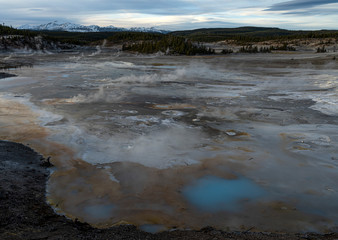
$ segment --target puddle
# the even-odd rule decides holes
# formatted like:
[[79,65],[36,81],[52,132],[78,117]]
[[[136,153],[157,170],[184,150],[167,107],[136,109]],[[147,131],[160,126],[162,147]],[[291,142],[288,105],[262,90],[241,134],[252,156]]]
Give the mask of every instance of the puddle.
[[184,188],[183,190],[183,194],[188,201],[197,208],[204,211],[209,211],[213,212],[220,211],[240,211],[242,203],[249,201],[254,200],[264,195],[264,190],[249,180],[244,178],[234,179],[229,180],[213,176],[206,176],[199,179],[193,184]]
[[84,213],[90,218],[95,221],[105,221],[112,217],[112,213],[115,208],[116,208],[114,205],[110,204],[106,205],[94,205],[86,206],[84,209]]
[[150,224],[146,224],[141,226],[140,227],[141,230],[149,233],[154,233],[152,234],[157,233],[163,231],[167,230],[166,229],[163,225]]
[[162,114],[170,117],[178,117],[186,115],[187,113],[180,111],[172,110],[168,110],[166,111],[162,111]]

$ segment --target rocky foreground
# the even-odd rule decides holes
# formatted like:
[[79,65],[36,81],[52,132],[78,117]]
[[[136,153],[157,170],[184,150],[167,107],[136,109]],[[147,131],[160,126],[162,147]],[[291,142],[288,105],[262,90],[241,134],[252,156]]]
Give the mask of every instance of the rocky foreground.
[[153,234],[144,232],[131,225],[123,225],[114,227],[107,229],[96,229],[87,224],[76,221],[72,221],[63,216],[57,215],[53,210],[46,202],[46,183],[50,173],[49,169],[50,165],[48,161],[29,147],[21,144],[10,142],[0,141],[0,239],[4,240],[11,239],[264,239],[338,239],[338,233],[333,233],[322,235],[311,233],[304,234],[274,233],[268,233],[252,232],[249,230],[245,232],[224,232],[207,227],[198,231],[184,231],[178,230]]

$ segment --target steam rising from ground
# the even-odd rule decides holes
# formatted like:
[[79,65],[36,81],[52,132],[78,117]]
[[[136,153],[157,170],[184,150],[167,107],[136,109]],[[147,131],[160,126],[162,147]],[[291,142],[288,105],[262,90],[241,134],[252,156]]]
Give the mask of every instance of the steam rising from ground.
[[112,92],[114,91],[108,91],[110,92],[105,91],[105,88],[108,89],[110,85],[100,85],[98,91],[93,93],[86,96],[82,94],[78,94],[78,95],[72,98],[64,100],[67,102],[76,103],[88,103],[103,102],[101,101],[108,102],[112,102],[121,100],[124,96],[125,95],[123,91],[118,91]]
[[[138,76],[134,75],[124,76],[119,78],[113,79],[104,79],[100,82],[108,82],[100,85],[98,91],[91,94],[87,95],[80,94],[66,101],[70,102],[83,103],[100,102],[98,101],[113,102],[120,101],[121,99],[132,91],[132,89],[138,86],[148,86],[160,84],[168,82],[178,81],[183,80],[186,73],[184,69],[180,69],[171,74],[147,74]],[[123,66],[128,65],[133,66],[133,64],[125,63],[111,63],[118,67],[122,64]],[[103,65],[107,65],[105,62]]]
[[106,39],[105,39],[102,44],[103,45],[97,45],[96,47],[96,51],[89,55],[89,57],[91,57],[101,54],[102,50],[102,48],[104,48],[106,44],[107,40],[106,42]]
[[[163,224],[167,226],[202,227],[208,225],[224,228],[238,229],[241,224],[248,226],[255,222],[259,227],[270,230],[277,226],[281,229],[322,229],[338,219],[334,215],[337,179],[335,172],[337,165],[337,121],[334,117],[337,109],[337,71],[333,68],[312,70],[313,65],[272,68],[269,60],[266,68],[260,68],[256,61],[242,63],[243,58],[235,56],[234,63],[225,57],[212,59],[159,57],[142,58],[138,57],[124,58],[108,55],[99,46],[96,53],[90,55],[86,54],[67,57],[68,62],[64,62],[62,58],[29,71],[20,68],[15,72],[24,78],[13,78],[0,81],[0,90],[16,92],[11,95],[3,94],[0,98],[23,104],[32,109],[41,128],[49,130],[48,141],[65,145],[75,153],[69,162],[68,168],[58,166],[49,183],[50,202],[71,216],[94,224],[111,225],[121,220],[139,224]],[[206,213],[190,205],[195,202],[181,194],[186,186],[193,186],[206,176],[215,176],[220,183],[212,192],[217,195],[225,182],[237,183],[236,179],[250,182],[237,190],[239,197],[222,207]],[[265,190],[264,199],[248,199],[246,193],[257,186]],[[222,205],[232,187],[221,196],[220,204]],[[3,117],[11,109],[3,108]],[[65,153],[53,151],[63,157]],[[204,194],[205,187],[197,192]],[[231,211],[234,206],[239,211]],[[13,117],[15,112],[7,115]]]
[[121,137],[111,137],[99,138],[92,136],[88,136],[83,139],[83,134],[79,135],[82,137],[82,141],[77,141],[79,150],[79,157],[88,162],[93,164],[119,162],[132,162],[141,164],[148,167],[161,168],[159,169],[182,165],[190,165],[198,162],[201,157],[198,149],[201,145],[201,139],[203,139],[203,135],[201,131],[197,129],[190,129],[183,125],[181,126],[171,126],[161,130],[138,136],[130,136],[129,138]]

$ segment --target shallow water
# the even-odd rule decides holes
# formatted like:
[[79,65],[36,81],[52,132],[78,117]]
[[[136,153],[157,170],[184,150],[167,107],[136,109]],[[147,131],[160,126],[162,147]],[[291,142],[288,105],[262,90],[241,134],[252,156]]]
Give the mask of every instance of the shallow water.
[[152,233],[156,233],[161,231],[165,231],[167,229],[162,225],[151,225],[148,224],[140,226],[140,229],[146,232]]
[[[332,59],[309,54],[291,56],[283,55],[234,55],[230,57],[180,57],[158,56],[128,56],[102,50],[96,53],[69,53],[25,56],[35,62],[34,68],[11,69],[7,71],[20,76],[0,80],[0,137],[4,139],[30,144],[36,150],[51,158],[55,168],[48,184],[48,202],[59,212],[100,227],[106,227],[121,223],[133,223],[150,232],[174,228],[200,228],[206,226],[235,230],[254,228],[266,231],[326,231],[337,226],[338,177],[336,173],[338,165],[338,64]],[[22,57],[12,55],[11,60]]]
[[206,176],[200,179],[199,179],[190,186],[186,186],[183,190],[183,194],[191,204],[192,203],[198,210],[215,212],[220,211],[240,211],[241,201],[248,201],[253,200],[264,195],[264,190],[260,188],[249,180],[243,178],[237,179],[230,179],[230,180],[219,178],[212,176]]

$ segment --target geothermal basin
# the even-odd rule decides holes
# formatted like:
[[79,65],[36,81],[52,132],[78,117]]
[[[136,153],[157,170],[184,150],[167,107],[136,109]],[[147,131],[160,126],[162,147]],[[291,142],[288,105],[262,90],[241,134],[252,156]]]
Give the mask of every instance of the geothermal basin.
[[302,53],[295,54],[239,55],[204,57],[159,56],[155,55],[141,56],[122,54],[118,52],[100,50],[99,52],[70,52],[50,54],[2,54],[3,61],[13,61],[24,58],[33,63],[33,67],[24,67],[5,71],[18,76],[0,79],[0,139],[25,143],[49,158],[54,165],[47,187],[47,200],[56,212],[101,228],[109,227],[118,224],[134,224],[147,231],[154,232],[170,229],[199,229],[208,225],[223,230],[245,230],[301,232],[311,231],[322,232],[336,230],[338,222],[338,102],[338,63],[329,55]]

